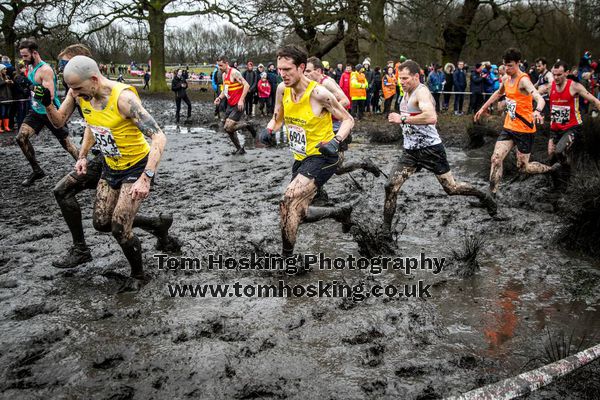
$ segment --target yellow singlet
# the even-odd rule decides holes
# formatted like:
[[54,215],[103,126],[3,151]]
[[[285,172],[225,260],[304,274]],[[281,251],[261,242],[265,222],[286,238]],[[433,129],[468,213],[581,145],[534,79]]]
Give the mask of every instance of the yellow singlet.
[[95,136],[96,142],[103,154],[108,167],[114,170],[126,170],[140,161],[149,153],[150,147],[144,136],[131,119],[124,119],[118,111],[118,98],[123,90],[131,90],[138,96],[136,89],[132,86],[121,83],[117,83],[112,90],[106,106],[102,111],[95,110],[90,103],[81,98],[79,103],[86,122]]
[[310,96],[315,87],[318,85],[316,81],[311,81],[303,95],[296,104],[292,99],[291,88],[285,88],[283,96],[284,117],[290,148],[294,155],[295,159],[300,161],[309,156],[318,155],[322,155],[316,147],[319,142],[332,140],[334,136],[331,114],[325,109],[321,116],[314,115],[310,102]]

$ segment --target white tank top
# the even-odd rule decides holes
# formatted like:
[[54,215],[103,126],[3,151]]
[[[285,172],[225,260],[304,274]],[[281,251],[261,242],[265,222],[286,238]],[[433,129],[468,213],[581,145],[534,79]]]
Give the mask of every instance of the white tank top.
[[[406,124],[401,126],[404,138],[404,148],[410,150],[421,149],[442,143],[441,139],[434,124],[424,125],[418,125]],[[429,91],[425,85],[421,84],[412,92],[410,96],[406,92],[400,104],[400,113],[404,116],[413,116],[423,113],[420,109],[410,101],[415,92],[423,87]],[[433,97],[431,102],[434,102]]]

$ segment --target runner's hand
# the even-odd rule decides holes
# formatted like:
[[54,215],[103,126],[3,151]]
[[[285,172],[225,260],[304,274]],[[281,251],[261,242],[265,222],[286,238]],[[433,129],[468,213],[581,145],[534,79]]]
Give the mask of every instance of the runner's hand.
[[314,147],[319,148],[319,152],[324,155],[335,155],[338,153],[339,149],[339,141],[334,137],[333,139],[327,142],[321,142]]
[[480,119],[482,115],[486,113],[486,109],[482,108],[474,115],[474,122],[479,122]]
[[275,144],[275,138],[272,132],[273,131],[268,128],[266,128],[260,133],[259,137],[259,141],[263,144],[267,146],[271,146]]
[[221,101],[221,99],[222,98],[218,97],[214,100],[214,104],[217,105],[219,105]]
[[87,159],[85,158],[80,158],[82,159],[78,159],[75,166],[75,170],[78,175],[85,175],[87,171]]
[[240,99],[237,105],[238,110],[242,112],[244,111],[244,100]]
[[401,117],[402,118],[401,114],[397,113],[389,113],[388,117],[388,121],[394,123],[398,123],[398,124],[402,123]]
[[542,114],[537,110],[534,110],[533,116],[536,123],[540,124],[540,125],[544,123],[544,118]]
[[144,199],[148,197],[150,189],[150,179],[146,175],[142,175],[130,188],[129,192],[134,200],[139,199]]
[[34,97],[35,99],[46,107],[50,106],[52,102],[50,91],[45,87],[39,85],[34,87]]

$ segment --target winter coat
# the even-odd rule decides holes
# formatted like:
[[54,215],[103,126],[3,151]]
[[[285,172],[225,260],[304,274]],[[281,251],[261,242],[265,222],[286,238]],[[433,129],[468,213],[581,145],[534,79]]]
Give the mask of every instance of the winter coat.
[[351,74],[350,89],[350,97],[352,101],[357,100],[366,100],[366,95],[368,84],[365,74],[361,72],[356,71]]
[[397,81],[395,76],[394,75],[390,76],[387,74],[385,74],[382,80],[382,90],[384,99],[388,99],[396,94],[396,89]]
[[14,80],[15,84],[13,86],[13,91],[15,99],[29,99],[31,92],[31,83],[28,78],[24,75],[18,74]]
[[339,85],[340,87],[343,91],[348,99],[351,99],[350,92],[350,84],[351,72],[347,72],[345,71],[341,76]]
[[248,95],[255,93],[259,79],[257,72],[253,70],[251,71],[247,70],[242,73],[243,78],[247,81],[249,85]]
[[442,91],[445,79],[444,73],[442,71],[438,71],[436,72],[431,72],[429,75],[427,80],[429,88],[432,93],[437,93]]
[[[10,79],[7,75],[5,79],[5,75],[0,73],[0,101],[5,101],[12,100],[12,94],[11,85],[5,81]],[[6,103],[9,104],[11,103]]]
[[266,98],[270,97],[271,90],[271,86],[268,80],[262,80],[262,79],[258,81],[257,87],[258,97],[261,98]]
[[480,75],[475,69],[471,73],[471,93],[475,94],[479,94],[483,93],[483,79]]
[[467,89],[467,84],[466,75],[464,71],[465,70],[457,69],[452,74],[453,78],[453,82],[454,90],[459,92],[463,92]]
[[184,78],[182,73],[182,77],[175,76],[172,81],[172,85],[171,88],[175,93],[178,98],[182,97],[186,95],[187,86],[187,82]]

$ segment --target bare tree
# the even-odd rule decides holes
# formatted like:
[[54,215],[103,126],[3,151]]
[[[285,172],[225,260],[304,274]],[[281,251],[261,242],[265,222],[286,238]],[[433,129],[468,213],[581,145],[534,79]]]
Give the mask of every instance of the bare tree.
[[71,23],[76,10],[84,0],[70,0],[55,2],[44,0],[0,0],[0,11],[2,14],[2,21],[0,25],[0,30],[3,40],[5,53],[14,58],[16,55],[16,45],[19,40],[23,38],[55,34],[69,27]]
[[151,90],[156,92],[169,90],[164,78],[165,74],[165,27],[167,19],[184,16],[206,15],[219,12],[223,15],[229,14],[232,7],[219,4],[219,0],[115,0],[97,6],[92,12],[85,10],[89,15],[82,20],[87,23],[94,21],[100,22],[100,26],[87,32],[89,34],[108,26],[119,20],[131,22],[142,22],[148,26],[147,38],[150,46],[151,73],[154,78]]

